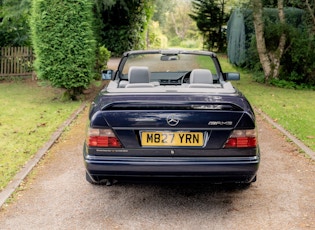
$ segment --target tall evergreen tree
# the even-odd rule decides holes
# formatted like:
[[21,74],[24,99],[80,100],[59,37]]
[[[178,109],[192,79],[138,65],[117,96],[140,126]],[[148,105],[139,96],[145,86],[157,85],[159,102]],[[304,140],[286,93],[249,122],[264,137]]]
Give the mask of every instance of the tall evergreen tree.
[[202,34],[204,38],[204,43],[207,49],[216,49],[221,52],[224,48],[226,43],[226,37],[222,27],[227,21],[228,17],[224,12],[225,4],[225,0],[194,0],[192,3],[193,7],[192,14],[189,14],[191,18],[196,21],[198,27]]
[[66,1],[60,0],[33,0],[31,19],[31,24],[32,38],[34,49],[36,56],[35,64],[36,72],[39,78],[48,80],[56,87],[65,88],[71,98],[75,99],[77,95],[81,93],[83,89],[89,85],[93,78],[93,68],[95,64],[95,56],[96,52],[95,41],[93,30],[93,22],[92,3],[88,0],[70,0]]

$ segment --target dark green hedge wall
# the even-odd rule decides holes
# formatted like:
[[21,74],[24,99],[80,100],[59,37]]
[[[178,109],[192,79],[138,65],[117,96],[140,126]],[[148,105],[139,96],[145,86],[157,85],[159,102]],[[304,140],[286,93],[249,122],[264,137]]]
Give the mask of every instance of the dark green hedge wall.
[[89,0],[32,0],[31,33],[36,58],[35,65],[36,72],[39,78],[49,80],[53,86],[67,89],[73,95],[80,93],[85,88],[89,85],[93,78],[93,68],[95,64],[96,44],[93,32],[93,12],[92,14],[93,3]]

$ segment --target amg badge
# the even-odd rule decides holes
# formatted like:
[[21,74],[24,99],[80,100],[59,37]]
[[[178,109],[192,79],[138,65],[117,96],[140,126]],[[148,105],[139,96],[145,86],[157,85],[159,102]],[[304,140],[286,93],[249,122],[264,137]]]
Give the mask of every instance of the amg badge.
[[215,126],[232,126],[233,124],[233,122],[231,121],[210,121],[209,120],[208,125]]

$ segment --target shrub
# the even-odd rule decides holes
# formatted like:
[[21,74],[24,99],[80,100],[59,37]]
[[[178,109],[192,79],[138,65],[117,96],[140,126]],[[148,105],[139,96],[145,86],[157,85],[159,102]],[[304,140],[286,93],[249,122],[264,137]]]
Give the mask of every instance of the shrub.
[[102,43],[111,51],[113,56],[121,56],[124,51],[131,50],[144,49],[146,45],[146,34],[149,21],[152,16],[154,11],[153,4],[153,0],[146,1],[140,0],[142,1],[117,1],[103,12],[103,20],[104,26],[102,30],[104,33],[102,36]]
[[[278,10],[265,8],[264,11],[264,17],[265,29],[264,34],[268,51],[275,51],[278,46],[280,36],[284,31],[287,37],[287,42],[284,54],[281,60],[281,67],[279,75],[279,79],[275,79],[270,83],[281,87],[290,88],[305,88],[307,84],[310,86],[306,88],[313,88],[315,85],[315,40],[314,36],[310,31],[309,25],[306,19],[305,20],[306,14],[304,10],[293,8],[285,8],[286,22],[287,22],[285,27],[278,23]],[[243,39],[239,39],[240,44],[236,43],[236,48],[233,43],[229,48],[230,52],[235,51],[239,53],[245,52],[244,60],[230,58],[231,62],[254,71],[261,71],[262,69],[258,55],[254,30],[252,11],[247,10],[243,10],[235,13],[243,14],[245,29],[241,35],[239,34],[239,30],[234,30],[238,33],[229,33],[229,40],[236,41],[235,37],[240,36]],[[230,18],[229,26],[234,21],[240,20],[240,17]],[[245,49],[237,50],[237,47],[245,47]],[[262,81],[259,77],[256,81]]]
[[202,48],[200,46],[200,44],[203,42],[197,39],[193,40],[191,39],[189,40],[185,40],[181,42],[180,43],[180,47],[186,48],[190,48],[190,49],[194,48],[198,49]]
[[49,80],[53,86],[67,89],[67,91],[72,99],[82,92],[84,88],[88,87],[93,78],[93,69],[95,65],[96,43],[94,37],[92,24],[93,20],[92,5],[91,1],[87,0],[70,0],[66,1],[60,0],[33,0],[31,19],[31,35],[36,57],[34,66],[38,76],[41,79]]
[[167,37],[164,35],[163,34],[159,25],[159,22],[153,21],[151,21],[148,28],[149,28],[148,31],[148,48],[153,49],[166,48],[167,46]]
[[299,85],[305,83],[315,87],[315,38],[309,35],[307,31],[302,32],[293,28],[292,28],[290,32],[289,40],[290,44],[283,58],[282,62],[283,68],[280,75],[280,79],[286,80],[288,81],[292,81]]
[[98,78],[99,80],[101,71],[107,69],[107,62],[109,61],[111,54],[111,52],[104,46],[100,46],[102,47],[99,47],[97,55],[96,68],[97,74],[96,72],[97,80]]

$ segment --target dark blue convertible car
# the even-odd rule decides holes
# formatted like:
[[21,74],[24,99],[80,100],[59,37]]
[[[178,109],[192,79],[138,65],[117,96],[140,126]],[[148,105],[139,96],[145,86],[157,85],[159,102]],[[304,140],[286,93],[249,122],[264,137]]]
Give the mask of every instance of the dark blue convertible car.
[[83,151],[87,181],[93,184],[110,183],[114,180],[137,179],[156,180],[154,179],[181,181],[206,181],[220,183],[237,183],[248,185],[256,180],[256,174],[259,166],[260,158],[254,112],[248,101],[243,94],[233,87],[230,80],[240,80],[240,75],[236,73],[224,73],[221,68],[217,56],[213,52],[170,50],[160,51],[151,50],[147,51],[131,51],[124,54],[116,71],[103,71],[104,79],[110,79],[109,83],[97,96],[91,106],[89,116],[89,123]]

